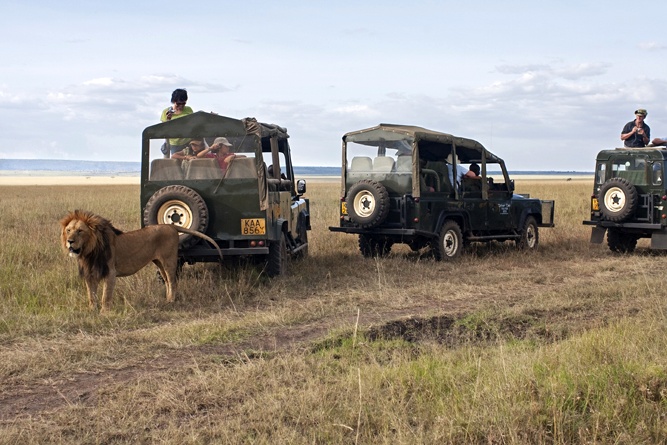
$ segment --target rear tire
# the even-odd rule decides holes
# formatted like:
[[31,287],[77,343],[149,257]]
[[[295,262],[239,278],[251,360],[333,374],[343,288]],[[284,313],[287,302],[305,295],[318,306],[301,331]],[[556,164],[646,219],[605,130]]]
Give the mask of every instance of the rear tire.
[[609,249],[613,252],[622,254],[634,252],[638,239],[635,235],[624,233],[619,230],[615,229],[607,229],[607,242]]
[[452,220],[448,220],[444,224],[441,229],[437,244],[434,250],[436,259],[440,261],[446,261],[453,260],[459,257],[463,249],[464,243],[462,232],[459,224]]
[[383,237],[376,237],[369,235],[361,234],[359,237],[359,248],[362,255],[367,258],[384,257],[389,254],[394,243]]
[[[160,189],[152,195],[145,206],[143,219],[144,225],[171,224],[205,233],[208,226],[208,210],[205,202],[201,196],[191,188],[179,185],[171,185]],[[181,247],[185,248],[193,246],[199,242],[199,238],[189,234],[179,233],[179,242]]]

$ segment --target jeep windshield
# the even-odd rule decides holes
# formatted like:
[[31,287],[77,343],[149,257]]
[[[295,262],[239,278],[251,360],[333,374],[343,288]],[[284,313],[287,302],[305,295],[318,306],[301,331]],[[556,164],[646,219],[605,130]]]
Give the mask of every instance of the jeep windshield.
[[347,165],[349,171],[380,172],[387,173],[393,171],[411,173],[412,145],[412,139],[389,140],[372,138],[374,139],[347,141]]
[[[363,179],[381,181],[390,193],[404,194],[409,193],[416,197],[424,193],[434,193],[456,194],[461,192],[461,178],[474,162],[481,170],[481,177],[488,178],[491,190],[508,190],[508,178],[501,159],[484,149],[482,145],[475,141],[417,127],[382,124],[378,127],[349,133],[344,136],[345,175],[344,186],[349,187],[356,182]],[[413,174],[419,176],[419,181],[412,181]],[[414,150],[418,150],[418,154],[414,155]]]
[[[612,160],[609,164],[605,163],[601,163],[597,165],[596,180],[597,184],[601,184],[611,177],[616,177],[626,179],[635,185],[648,185],[647,174],[647,158],[644,156],[623,156]],[[651,170],[655,169],[657,173],[656,178],[658,180],[657,184],[661,184],[661,168],[660,163],[656,163],[656,165],[652,165]],[[610,171],[608,174],[608,167]]]
[[225,177],[257,177],[254,159],[256,155],[257,139],[254,135],[235,136],[215,134],[197,137],[170,138],[170,140],[178,140],[183,142],[174,153],[171,153],[165,139],[152,139],[148,140],[150,162],[148,176],[148,181],[214,179]]

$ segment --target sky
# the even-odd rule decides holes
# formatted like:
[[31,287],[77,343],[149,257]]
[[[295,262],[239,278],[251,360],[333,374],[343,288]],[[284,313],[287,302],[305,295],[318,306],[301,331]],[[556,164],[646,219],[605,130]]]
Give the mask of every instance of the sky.
[[156,123],[175,88],[186,88],[190,107],[235,118],[252,117],[288,128],[295,166],[339,166],[342,134],[384,123],[415,125],[476,140],[505,160],[509,170],[592,171],[597,151],[621,146],[620,133],[637,108],[647,108],[651,137],[667,137],[667,50],[667,34],[664,30],[667,2],[587,1],[423,1],[253,1],[136,1],[92,2],[87,0],[47,2],[0,0],[3,41],[0,49],[0,120],[3,132],[0,159],[44,159],[140,161],[142,129]]

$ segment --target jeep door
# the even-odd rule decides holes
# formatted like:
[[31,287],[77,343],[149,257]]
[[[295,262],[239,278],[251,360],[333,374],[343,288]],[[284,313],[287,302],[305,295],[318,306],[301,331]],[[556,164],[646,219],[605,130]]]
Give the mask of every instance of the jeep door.
[[[471,178],[462,180],[461,191],[461,195],[463,202],[463,207],[469,218],[470,227],[474,232],[487,231],[487,214],[489,205],[488,198],[484,198],[482,194],[482,179],[475,179]],[[473,183],[477,180],[478,184]]]
[[503,162],[500,163],[487,163],[482,167],[486,167],[485,177],[488,185],[488,195],[487,218],[489,230],[508,230],[513,228],[511,209],[513,190],[513,184],[510,180]]

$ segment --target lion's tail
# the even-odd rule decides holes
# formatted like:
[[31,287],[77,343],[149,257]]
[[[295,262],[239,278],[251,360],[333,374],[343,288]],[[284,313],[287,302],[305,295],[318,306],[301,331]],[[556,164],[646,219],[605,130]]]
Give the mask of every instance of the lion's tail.
[[215,240],[208,236],[200,232],[183,227],[174,225],[171,225],[179,232],[189,234],[200,238],[205,240],[214,245],[218,252],[221,260],[223,260],[223,255],[221,250],[219,246]]

